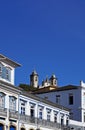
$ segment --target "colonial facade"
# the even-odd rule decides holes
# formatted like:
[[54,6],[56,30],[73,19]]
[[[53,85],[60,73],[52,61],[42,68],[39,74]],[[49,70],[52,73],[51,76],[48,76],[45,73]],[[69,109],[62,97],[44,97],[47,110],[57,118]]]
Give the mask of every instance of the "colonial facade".
[[64,107],[62,110],[62,106],[59,106],[49,101],[46,101],[41,98],[35,96],[31,94],[28,95],[28,93],[24,92],[22,96],[21,94],[19,97],[19,114],[20,118],[19,123],[19,129],[25,128],[23,129],[28,130],[28,127],[31,130],[58,130],[69,128],[69,110],[66,108]]
[[14,74],[15,68],[20,66],[20,64],[14,62],[8,58],[0,54],[0,130],[10,130],[8,129],[14,130],[14,129],[18,130],[18,99],[20,91],[14,86]]
[[[70,109],[70,120],[74,120],[82,123],[82,127],[83,125],[85,128],[85,83],[82,81],[81,80],[79,86],[71,85],[64,86],[58,87],[58,85],[56,86],[50,85],[46,86],[44,85],[43,87],[39,87],[39,89],[33,92],[36,95],[43,98],[53,102],[57,104],[62,105]],[[74,127],[78,126],[76,125],[78,124],[74,123]],[[70,124],[71,126],[71,123]]]
[[[54,130],[69,129],[69,109],[60,105],[58,105],[50,101],[46,100],[45,100],[27,92],[18,87],[14,86],[14,76],[15,68],[20,66],[21,65],[17,63],[2,55],[0,55],[0,130]],[[37,84],[38,83],[34,84],[37,85]]]

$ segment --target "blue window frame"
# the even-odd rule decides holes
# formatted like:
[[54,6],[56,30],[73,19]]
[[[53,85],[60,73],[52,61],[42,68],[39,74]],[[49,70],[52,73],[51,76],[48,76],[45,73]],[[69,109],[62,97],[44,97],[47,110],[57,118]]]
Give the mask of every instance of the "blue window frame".
[[17,129],[13,126],[10,126],[10,130],[15,130]]
[[0,130],[4,130],[4,128],[3,124],[0,124]]

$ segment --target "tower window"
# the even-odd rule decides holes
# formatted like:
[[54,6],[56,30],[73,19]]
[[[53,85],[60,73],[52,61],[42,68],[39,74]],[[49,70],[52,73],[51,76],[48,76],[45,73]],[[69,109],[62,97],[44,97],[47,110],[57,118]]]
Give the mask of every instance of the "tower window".
[[35,77],[35,81],[37,81],[37,77]]

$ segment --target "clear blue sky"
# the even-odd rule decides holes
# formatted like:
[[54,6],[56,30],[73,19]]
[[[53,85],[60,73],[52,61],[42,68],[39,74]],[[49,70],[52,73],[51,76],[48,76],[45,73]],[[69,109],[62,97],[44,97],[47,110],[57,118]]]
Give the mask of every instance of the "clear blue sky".
[[85,0],[1,0],[0,3],[0,53],[4,55],[21,64],[22,64],[22,67],[16,69],[16,76],[15,85],[18,85],[20,83],[24,83],[29,84],[29,76],[34,69],[38,72],[40,82],[48,76],[49,77],[54,73],[58,79],[58,85],[61,86],[69,84],[72,84],[79,85],[80,80],[84,80],[85,82]]

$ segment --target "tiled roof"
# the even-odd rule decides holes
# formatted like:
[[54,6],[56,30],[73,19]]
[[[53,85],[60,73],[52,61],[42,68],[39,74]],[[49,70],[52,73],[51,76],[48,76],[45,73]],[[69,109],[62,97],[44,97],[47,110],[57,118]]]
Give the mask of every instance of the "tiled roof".
[[49,100],[45,100],[44,98],[38,97],[38,96],[28,92],[24,91],[20,94],[26,96],[33,99],[38,101],[52,106],[55,107],[68,111],[70,111],[70,109],[66,107],[59,104],[54,103]]
[[64,91],[68,90],[77,89],[79,88],[79,86],[71,85],[66,85],[68,86],[57,87],[56,85],[56,88],[51,90],[50,89],[51,86],[46,87],[38,89],[38,90],[32,92],[35,94],[39,94],[53,92],[60,91]]
[[70,111],[70,109],[65,107],[61,105],[56,104],[48,100],[46,100],[37,96],[33,94],[28,91],[24,91],[22,88],[18,87],[15,86],[0,80],[0,89],[3,88],[8,91],[15,93],[19,95],[23,95],[33,99],[39,101],[43,103],[45,103],[49,105],[51,105],[58,108],[68,111]]

